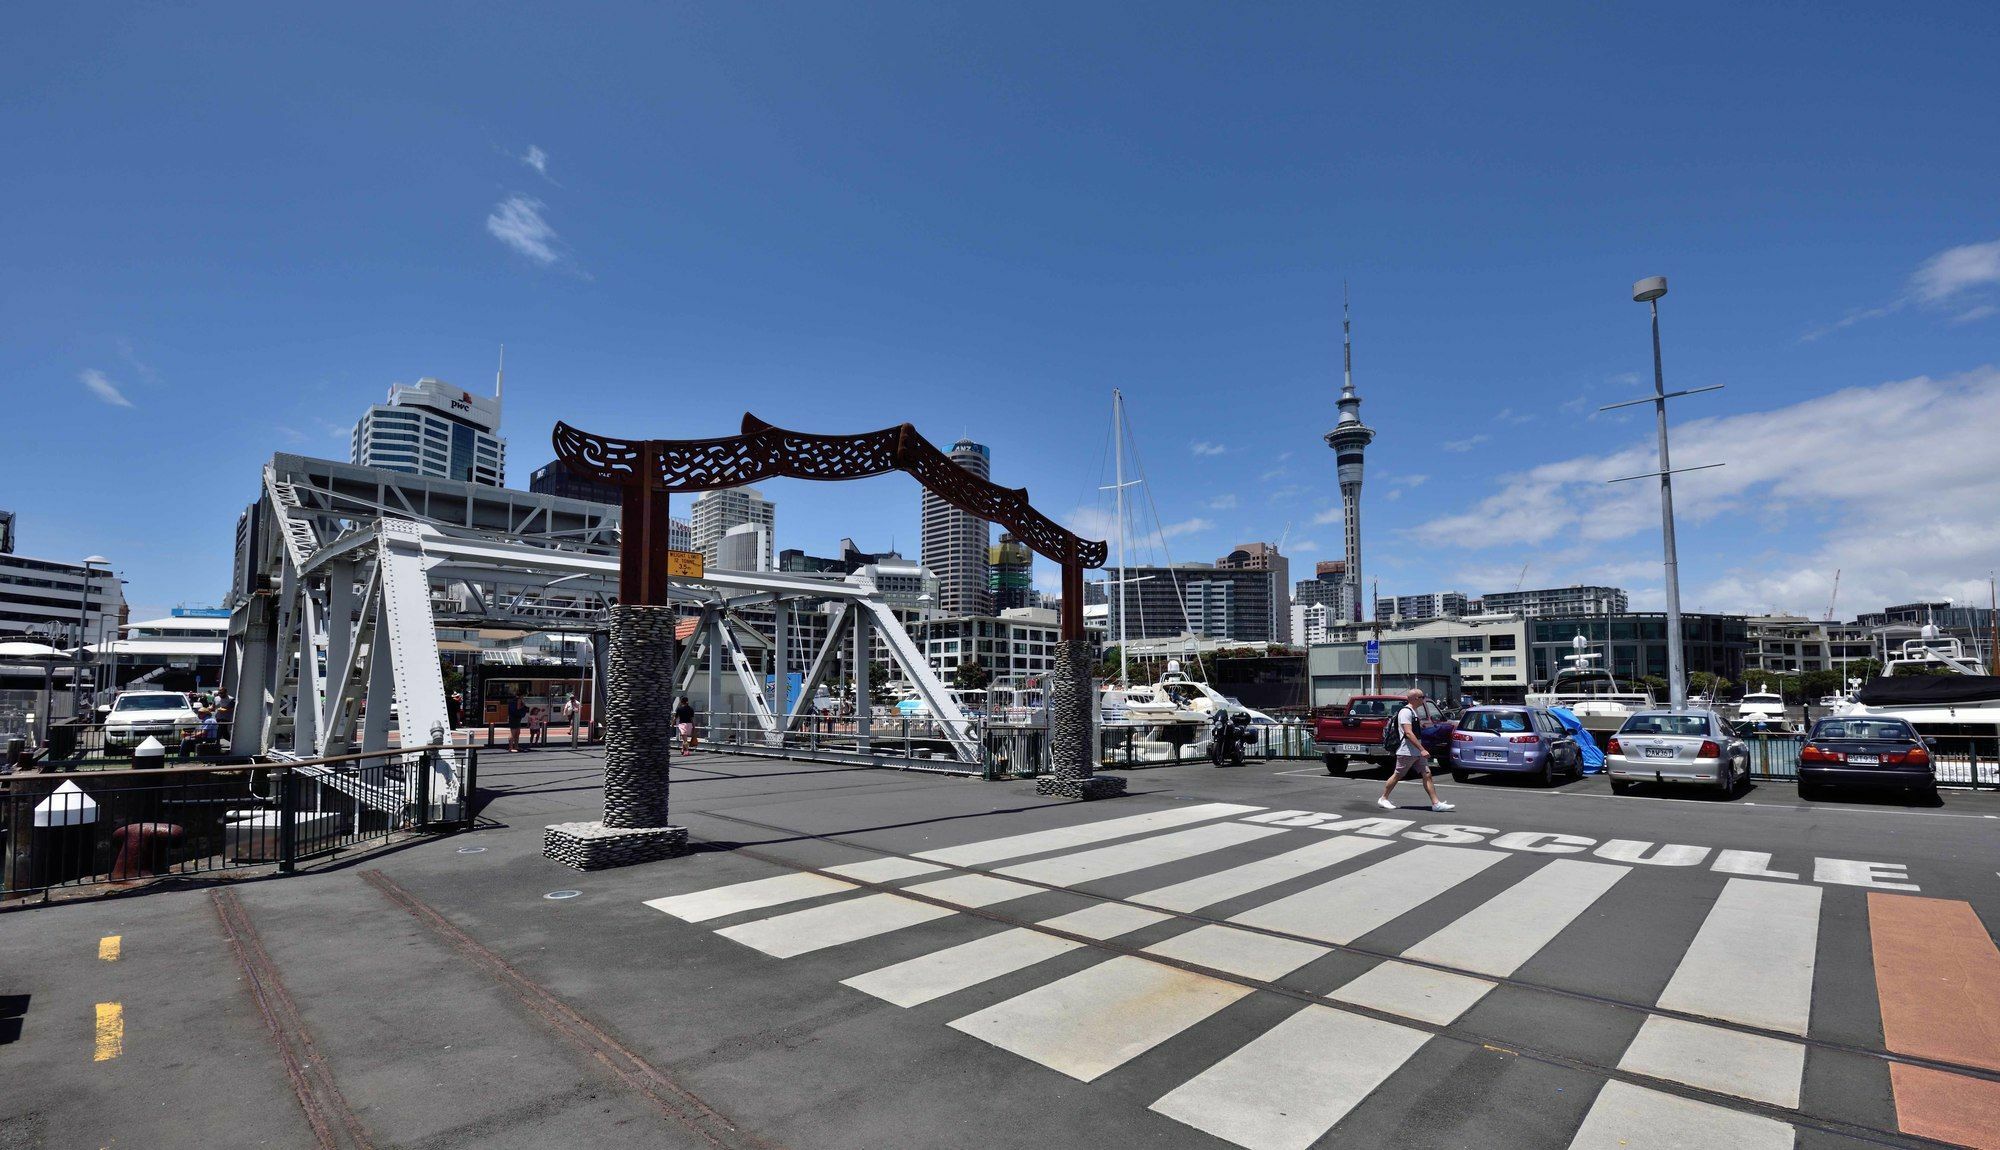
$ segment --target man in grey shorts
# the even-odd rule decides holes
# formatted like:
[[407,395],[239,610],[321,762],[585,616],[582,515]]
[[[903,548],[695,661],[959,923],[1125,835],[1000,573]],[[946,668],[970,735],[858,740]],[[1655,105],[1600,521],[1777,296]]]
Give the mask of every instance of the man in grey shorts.
[[1406,692],[1406,705],[1400,712],[1397,719],[1401,736],[1394,769],[1385,784],[1377,805],[1384,809],[1397,809],[1397,805],[1388,796],[1405,775],[1413,770],[1420,771],[1422,783],[1432,802],[1431,811],[1446,812],[1455,809],[1453,805],[1439,798],[1432,779],[1431,757],[1421,740],[1419,712],[1425,697],[1420,689],[1413,688]]

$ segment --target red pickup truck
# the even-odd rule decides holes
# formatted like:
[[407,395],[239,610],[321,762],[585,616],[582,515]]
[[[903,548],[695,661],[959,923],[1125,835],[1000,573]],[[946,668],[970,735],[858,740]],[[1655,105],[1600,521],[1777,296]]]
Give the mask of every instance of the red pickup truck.
[[[1344,775],[1353,760],[1364,760],[1386,768],[1393,767],[1394,753],[1382,746],[1385,719],[1405,704],[1403,695],[1356,695],[1343,706],[1320,712],[1315,719],[1315,744],[1330,775]],[[1438,764],[1449,767],[1452,724],[1446,723],[1434,703],[1427,699],[1422,705],[1420,721],[1429,731],[1425,744]]]

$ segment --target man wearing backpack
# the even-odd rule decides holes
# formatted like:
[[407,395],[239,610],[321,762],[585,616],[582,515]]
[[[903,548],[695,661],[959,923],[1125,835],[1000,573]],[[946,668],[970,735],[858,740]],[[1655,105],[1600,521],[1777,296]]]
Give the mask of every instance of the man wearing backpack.
[[1395,765],[1378,800],[1378,807],[1391,810],[1399,808],[1388,796],[1404,775],[1414,769],[1421,771],[1422,785],[1432,801],[1431,811],[1444,812],[1453,810],[1455,806],[1439,798],[1432,779],[1431,754],[1422,742],[1422,731],[1419,709],[1424,701],[1424,694],[1420,689],[1412,688],[1405,694],[1406,702],[1396,718],[1399,740]]

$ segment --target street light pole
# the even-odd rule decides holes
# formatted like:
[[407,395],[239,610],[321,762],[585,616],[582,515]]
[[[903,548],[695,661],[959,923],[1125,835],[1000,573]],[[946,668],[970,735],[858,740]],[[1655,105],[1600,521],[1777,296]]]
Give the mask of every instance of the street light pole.
[[75,653],[72,664],[72,717],[78,716],[81,708],[81,672],[87,645],[87,608],[93,580],[93,568],[100,566],[108,567],[110,561],[105,557],[93,555],[83,559],[84,573],[75,638]]
[[[1656,389],[1651,397],[1603,406],[1600,412],[1649,402],[1655,406],[1659,460],[1657,475],[1660,483],[1664,558],[1669,692],[1670,706],[1677,711],[1686,706],[1686,683],[1683,671],[1684,638],[1682,630],[1671,476],[1675,473],[1670,460],[1665,400],[1720,389],[1723,384],[1668,393],[1664,389],[1657,300],[1667,293],[1666,277],[1655,276],[1640,280],[1633,285],[1633,300],[1650,306]],[[1723,464],[1708,464],[1680,470],[1690,471],[1718,467]],[[1608,481],[1615,483],[1643,477],[1629,476]]]

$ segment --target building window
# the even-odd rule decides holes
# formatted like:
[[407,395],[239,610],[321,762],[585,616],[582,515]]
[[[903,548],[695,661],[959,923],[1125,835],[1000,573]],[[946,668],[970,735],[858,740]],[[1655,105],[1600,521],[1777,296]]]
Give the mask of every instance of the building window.
[[1512,651],[1517,649],[1516,637],[1511,634],[1494,634],[1489,637],[1489,649],[1493,651]]

